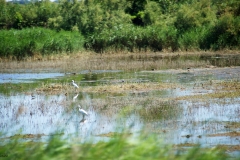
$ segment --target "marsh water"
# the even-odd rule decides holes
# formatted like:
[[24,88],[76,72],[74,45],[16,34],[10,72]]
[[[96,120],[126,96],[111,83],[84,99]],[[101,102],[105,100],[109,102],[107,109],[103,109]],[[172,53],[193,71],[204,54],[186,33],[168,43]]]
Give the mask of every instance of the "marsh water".
[[[193,144],[200,144],[204,147],[210,147],[218,145],[240,145],[240,136],[230,136],[223,133],[234,133],[240,131],[240,107],[239,105],[240,97],[224,97],[218,98],[207,96],[203,99],[191,98],[191,96],[204,95],[221,92],[221,86],[213,87],[213,84],[225,82],[239,81],[240,75],[240,67],[233,67],[231,68],[178,69],[172,70],[126,72],[119,70],[90,70],[80,71],[74,74],[68,73],[0,73],[0,80],[1,89],[0,96],[0,122],[1,138],[7,139],[17,134],[28,135],[39,135],[31,137],[24,137],[28,140],[41,140],[48,139],[50,135],[58,133],[62,134],[64,138],[74,137],[75,141],[80,143],[88,141],[92,142],[103,141],[112,138],[112,133],[119,133],[126,132],[130,134],[134,137],[141,133],[150,134],[154,134],[163,140],[164,143],[171,144],[186,144],[186,146]],[[78,105],[88,112],[88,116],[83,116],[79,111]],[[80,87],[79,89],[75,89],[70,83],[73,78]],[[56,87],[49,90],[44,90],[38,89],[51,86],[61,86],[60,89]],[[150,88],[152,86],[161,84],[163,88]],[[101,87],[104,89],[94,90],[94,87]],[[131,86],[126,90],[121,90],[127,86]]]

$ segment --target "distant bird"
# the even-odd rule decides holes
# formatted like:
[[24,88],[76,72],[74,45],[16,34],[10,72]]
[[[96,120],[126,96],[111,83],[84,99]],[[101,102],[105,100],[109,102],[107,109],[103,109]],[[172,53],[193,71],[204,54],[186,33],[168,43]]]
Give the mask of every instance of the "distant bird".
[[35,97],[33,94],[34,93],[31,94],[32,100],[36,98]]
[[74,81],[73,79],[72,82],[72,83],[75,88],[79,88],[79,87]]
[[79,105],[78,104],[79,110],[79,111],[82,115],[83,113],[83,116],[87,115],[88,117],[88,113],[84,110],[80,108],[82,107]]
[[73,98],[73,102],[75,102],[76,98],[77,100],[78,95],[77,93]]

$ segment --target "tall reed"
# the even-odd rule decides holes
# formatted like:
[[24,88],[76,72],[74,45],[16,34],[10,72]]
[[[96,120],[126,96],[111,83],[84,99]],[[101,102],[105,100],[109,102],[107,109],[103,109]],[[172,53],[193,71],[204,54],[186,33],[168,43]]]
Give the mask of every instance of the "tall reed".
[[66,52],[70,53],[81,50],[83,49],[84,39],[82,35],[78,32],[65,31],[61,31],[57,32],[53,30],[42,28],[26,28],[28,29],[16,30],[0,30],[0,56],[3,57],[14,57],[19,60],[20,60],[27,56],[31,56],[36,53],[46,54],[55,53],[59,53]]

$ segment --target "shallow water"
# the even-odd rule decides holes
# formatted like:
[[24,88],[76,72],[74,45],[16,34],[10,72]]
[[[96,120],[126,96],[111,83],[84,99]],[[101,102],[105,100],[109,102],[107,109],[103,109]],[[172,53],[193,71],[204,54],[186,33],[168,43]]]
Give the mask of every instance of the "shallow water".
[[29,83],[34,82],[34,80],[44,79],[49,78],[55,78],[64,76],[64,74],[62,73],[0,73],[0,84],[5,83]]
[[[149,134],[155,134],[164,139],[166,143],[180,144],[187,143],[199,143],[203,146],[214,146],[219,144],[232,145],[238,145],[240,142],[239,138],[227,136],[208,136],[214,134],[240,130],[239,126],[232,128],[226,127],[231,122],[240,123],[240,116],[239,97],[233,98],[211,99],[207,101],[174,100],[174,98],[183,96],[210,93],[214,91],[210,88],[205,86],[209,81],[216,80],[235,80],[239,78],[239,68],[219,70],[213,72],[209,70],[193,70],[143,71],[131,73],[127,73],[120,71],[83,71],[75,75],[56,73],[35,73],[13,74],[0,74],[0,85],[7,83],[29,83],[38,81],[40,79],[50,78],[58,80],[64,78],[73,79],[81,76],[81,81],[76,82],[82,86],[93,86],[107,84],[125,84],[132,83],[136,84],[147,83],[175,83],[182,86],[178,88],[171,88],[163,90],[145,91],[134,91],[127,93],[118,94],[102,93],[88,93],[71,91],[73,92],[66,95],[63,93],[50,95],[43,93],[38,93],[33,90],[25,92],[17,92],[12,91],[10,95],[0,94],[0,129],[3,134],[2,137],[8,137],[20,132],[23,134],[44,134],[43,139],[57,131],[63,133],[65,137],[72,136],[77,137],[80,142],[106,140],[110,138],[102,135],[112,132],[121,132],[125,130],[133,134],[137,134],[143,131]],[[77,111],[79,103],[90,115],[84,117]]]

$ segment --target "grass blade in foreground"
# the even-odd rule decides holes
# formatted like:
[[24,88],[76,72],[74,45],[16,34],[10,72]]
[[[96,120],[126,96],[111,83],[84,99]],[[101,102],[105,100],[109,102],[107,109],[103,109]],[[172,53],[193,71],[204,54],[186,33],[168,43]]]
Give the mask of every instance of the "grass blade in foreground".
[[218,160],[225,159],[229,158],[221,151],[216,148],[208,149],[203,149],[198,147],[188,150],[181,151],[173,148],[169,146],[163,144],[153,136],[141,136],[137,138],[133,139],[128,139],[125,135],[116,137],[108,142],[99,142],[95,144],[90,143],[78,144],[70,143],[65,140],[62,140],[61,136],[55,135],[56,136],[51,136],[47,144],[40,142],[19,142],[19,138],[10,139],[12,140],[5,145],[1,145],[0,150],[0,155],[5,156],[0,158],[9,159],[74,159],[115,159],[177,159],[182,159],[180,160],[188,159],[211,160],[215,159]]

